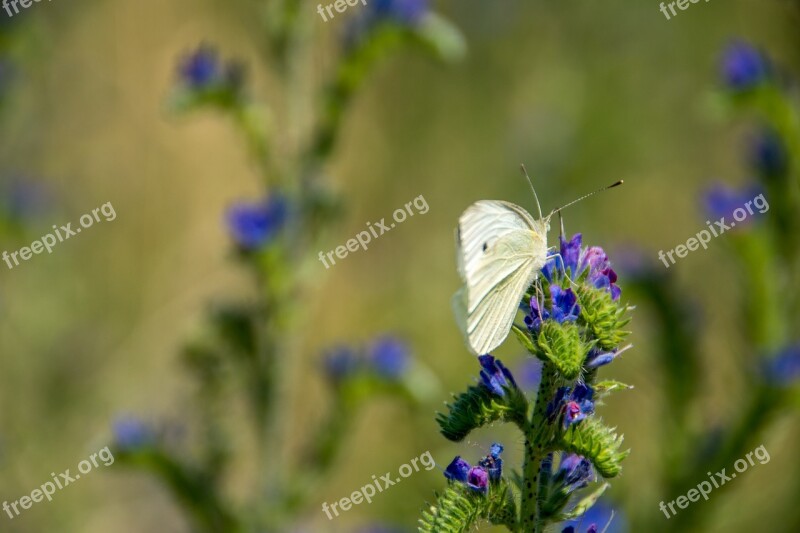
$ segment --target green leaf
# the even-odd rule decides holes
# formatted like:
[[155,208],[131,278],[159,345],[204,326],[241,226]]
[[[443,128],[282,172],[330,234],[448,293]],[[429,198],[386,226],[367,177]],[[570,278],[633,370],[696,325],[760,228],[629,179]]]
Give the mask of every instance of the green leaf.
[[437,413],[437,421],[440,426],[442,434],[451,441],[460,441],[464,438],[473,430],[496,421],[513,422],[524,431],[527,424],[528,401],[524,394],[517,388],[505,388],[505,395],[500,397],[481,385],[469,387],[467,391],[454,397],[454,401],[448,405],[449,414]]
[[537,345],[539,349],[538,353],[555,366],[559,374],[569,380],[575,379],[580,373],[588,350],[581,339],[579,328],[573,323],[565,323],[561,324],[549,320],[543,322],[536,340]]
[[610,478],[614,477],[620,473],[622,460],[629,454],[630,450],[619,451],[623,440],[623,436],[617,436],[613,428],[608,428],[593,418],[588,418],[573,426],[562,435],[559,445],[566,451],[584,456],[591,461],[595,468],[603,477]]

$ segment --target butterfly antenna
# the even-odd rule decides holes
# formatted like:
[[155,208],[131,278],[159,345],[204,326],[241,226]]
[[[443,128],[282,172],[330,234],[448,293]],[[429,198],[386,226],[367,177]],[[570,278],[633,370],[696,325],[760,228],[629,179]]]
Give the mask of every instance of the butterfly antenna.
[[560,229],[560,236],[564,239],[566,239],[566,233],[565,231],[563,218],[560,209],[558,212],[559,217]]
[[581,201],[598,193],[618,186],[623,184],[623,180],[619,180],[619,181],[607,186],[582,196],[577,199],[572,201],[561,207],[554,210],[553,213],[558,212]]
[[523,174],[527,180],[533,193],[537,206],[540,220],[543,218],[542,212],[537,194],[530,178],[524,165],[525,164],[521,164],[520,166]]

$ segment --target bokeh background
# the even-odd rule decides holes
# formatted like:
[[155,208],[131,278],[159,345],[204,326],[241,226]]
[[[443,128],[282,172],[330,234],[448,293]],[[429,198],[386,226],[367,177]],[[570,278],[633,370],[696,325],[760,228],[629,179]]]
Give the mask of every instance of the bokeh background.
[[[464,347],[450,310],[450,297],[458,286],[453,233],[458,216],[469,203],[482,198],[505,199],[533,210],[535,204],[517,166],[525,162],[546,210],[620,178],[626,184],[565,212],[565,228],[617,255],[634,248],[655,262],[657,251],[679,245],[706,225],[699,198],[713,179],[736,185],[749,177],[741,159],[749,123],[722,119],[710,96],[719,85],[719,53],[732,38],[743,37],[768,51],[775,61],[800,72],[800,12],[796,3],[775,0],[698,3],[667,22],[655,1],[545,2],[459,0],[436,2],[436,9],[463,31],[469,50],[463,61],[444,66],[418,54],[403,52],[382,63],[353,102],[335,155],[325,170],[347,209],[341,221],[326,230],[319,247],[328,251],[420,194],[431,207],[328,270],[317,262],[313,286],[299,306],[294,353],[288,362],[291,399],[282,409],[293,413],[287,447],[307,432],[328,400],[319,370],[321,350],[337,342],[363,342],[386,330],[402,336],[440,382],[429,403],[415,408],[380,397],[359,414],[331,477],[321,485],[298,531],[351,531],[379,521],[412,531],[421,507],[445,484],[439,469],[420,473],[330,522],[319,509],[429,449],[442,468],[458,453],[476,459],[494,439],[506,443],[507,465],[520,461],[521,441],[508,427],[485,429],[456,445],[440,437],[433,415],[449,395],[474,379],[478,367]],[[203,41],[246,63],[252,96],[280,110],[263,37],[264,11],[262,1],[55,1],[35,4],[9,22],[0,11],[0,37],[14,66],[0,112],[0,173],[4,187],[19,182],[33,189],[24,236],[4,236],[2,248],[10,251],[110,200],[118,216],[11,270],[0,266],[0,499],[15,500],[110,442],[112,422],[127,413],[169,422],[190,451],[195,392],[177,357],[183,342],[201,329],[208,305],[227,295],[247,295],[253,286],[236,262],[222,215],[232,202],[258,193],[258,178],[231,126],[213,112],[175,118],[165,107],[179,58]],[[670,268],[695,313],[702,344],[703,389],[693,422],[710,426],[728,419],[749,379],[741,367],[741,303],[746,287],[727,253],[724,236]],[[609,398],[601,412],[633,451],[608,496],[628,522],[655,520],[660,500],[672,500],[652,476],[651,467],[665,451],[658,431],[665,415],[651,313],[645,304],[634,313],[632,349],[615,364],[613,377],[637,387]],[[115,465],[97,470],[14,520],[0,515],[0,532],[189,532],[191,528],[164,489],[149,476]],[[707,531],[796,531],[800,522],[796,501],[800,490],[796,452],[798,414],[788,406],[763,441],[772,458],[713,494],[715,515]],[[313,18],[311,80],[330,66],[347,13],[324,24],[308,3],[300,16]],[[244,431],[234,442],[240,451],[226,486],[233,498],[248,498],[253,443]],[[513,370],[523,363],[523,350],[511,340],[497,352]],[[234,402],[228,415],[234,429],[245,414]]]

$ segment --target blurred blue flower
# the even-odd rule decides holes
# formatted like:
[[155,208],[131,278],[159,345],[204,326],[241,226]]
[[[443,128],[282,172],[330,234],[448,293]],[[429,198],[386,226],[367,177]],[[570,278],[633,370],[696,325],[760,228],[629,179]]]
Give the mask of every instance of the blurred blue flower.
[[746,91],[760,84],[769,78],[771,69],[767,59],[759,50],[743,40],[736,40],[729,44],[724,51],[721,60],[721,73],[723,82],[730,88],[737,91]]
[[577,303],[577,297],[571,288],[565,289],[552,283],[548,288],[550,295],[550,310],[548,311],[546,304],[542,310],[539,309],[540,304],[535,295],[530,300],[530,314],[525,317],[525,322],[530,330],[538,331],[543,320],[552,319],[559,323],[577,320],[581,309]]
[[789,164],[789,158],[784,144],[782,139],[774,130],[768,129],[762,129],[753,139],[749,145],[748,156],[749,162],[754,169],[758,171],[759,175],[766,178],[772,178],[779,177],[787,173]]
[[800,381],[800,344],[796,344],[787,347],[778,352],[776,355],[764,361],[762,370],[767,381],[776,386],[790,386]]
[[541,380],[542,372],[542,361],[534,357],[525,357],[521,364],[517,368],[514,373],[521,387],[526,390],[535,390],[538,386]]
[[218,82],[221,74],[221,66],[216,49],[206,44],[201,44],[194,52],[182,59],[179,68],[179,74],[182,82],[189,88],[199,90],[207,88]]
[[547,262],[542,269],[543,275],[551,282],[555,279],[557,272],[568,272],[573,281],[578,277],[588,268],[587,282],[597,288],[607,290],[615,301],[620,298],[621,290],[616,284],[617,274],[611,267],[610,261],[602,248],[595,246],[582,248],[582,236],[579,232],[568,241],[560,235],[560,255],[554,257]]
[[131,416],[123,416],[114,421],[112,430],[115,444],[119,449],[126,451],[133,451],[152,444],[155,440],[155,436],[153,430],[149,426],[139,419]]
[[338,346],[327,351],[323,357],[325,372],[329,379],[335,383],[339,383],[357,372],[361,364],[360,359],[354,350],[348,346]]
[[495,394],[499,396],[505,396],[505,388],[517,388],[517,385],[512,375],[499,359],[495,359],[492,355],[483,355],[478,357],[482,370],[480,373],[482,384]]
[[385,23],[394,24],[405,27],[416,27],[429,11],[429,0],[371,0],[366,7],[358,16],[351,19],[345,27],[344,40],[345,48],[353,48],[360,44],[373,30]]
[[390,380],[398,380],[408,368],[409,360],[409,351],[407,345],[403,342],[395,337],[385,336],[373,342],[368,351],[368,355],[371,365],[378,375]]
[[706,215],[712,220],[718,220],[724,217],[729,224],[734,217],[733,213],[738,209],[742,210],[746,216],[740,220],[735,221],[736,227],[747,226],[753,217],[745,210],[745,204],[751,201],[764,192],[758,184],[749,185],[739,191],[721,183],[716,183],[707,189],[704,195],[704,200]]
[[47,192],[41,184],[30,179],[19,177],[13,177],[7,183],[3,184],[0,196],[0,211],[12,220],[20,222],[38,217],[46,212],[50,203]]
[[235,205],[227,211],[227,222],[233,239],[242,249],[249,250],[257,249],[269,243],[281,231],[288,219],[288,201],[281,194],[273,194],[266,199],[255,203],[243,202]]
[[429,7],[429,0],[371,0],[368,4],[367,10],[371,15],[377,19],[389,19],[405,25],[414,25],[418,23],[428,11]]

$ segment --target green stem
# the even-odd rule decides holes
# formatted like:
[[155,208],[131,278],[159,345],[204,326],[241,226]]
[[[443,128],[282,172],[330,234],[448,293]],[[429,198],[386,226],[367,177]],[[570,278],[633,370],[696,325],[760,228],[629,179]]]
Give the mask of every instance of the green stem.
[[522,527],[522,531],[528,533],[538,533],[543,531],[545,525],[539,510],[540,478],[541,464],[548,451],[549,435],[546,413],[547,406],[554,395],[557,382],[555,367],[549,363],[543,363],[542,378],[540,383],[535,406],[531,420],[531,424],[526,433],[524,466],[523,467],[523,483],[519,523]]

